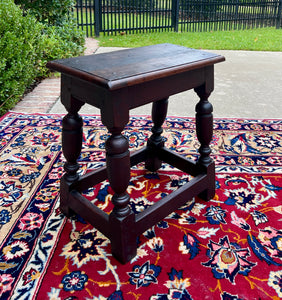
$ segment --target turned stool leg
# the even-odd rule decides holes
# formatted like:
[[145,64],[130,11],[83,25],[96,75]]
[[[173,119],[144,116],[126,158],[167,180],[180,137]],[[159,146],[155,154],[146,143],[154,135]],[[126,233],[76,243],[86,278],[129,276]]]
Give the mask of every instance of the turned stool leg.
[[148,155],[148,156],[145,162],[145,168],[153,172],[157,170],[161,167],[162,162],[157,156],[157,150],[162,147],[164,146],[164,141],[162,136],[161,135],[163,131],[162,126],[165,120],[167,113],[168,102],[168,98],[167,98],[160,100],[153,103],[152,110],[152,120],[154,124],[152,128],[152,134],[147,143]]
[[108,177],[111,187],[115,193],[112,199],[114,206],[113,210],[110,215],[111,239],[112,253],[117,259],[123,263],[127,262],[135,256],[137,252],[137,244],[135,230],[135,216],[129,206],[129,202],[130,198],[126,191],[130,178],[130,154],[128,148],[128,141],[121,133],[122,129],[114,128],[109,129],[111,135],[106,142],[106,158]]
[[211,93],[205,92],[205,86],[201,86],[201,87],[194,89],[200,98],[200,100],[196,106],[196,129],[197,137],[201,145],[199,149],[200,156],[198,160],[198,164],[202,165],[207,168],[207,172],[209,180],[208,188],[198,196],[204,200],[209,200],[214,196],[215,192],[215,166],[213,161],[211,157],[210,158],[211,149],[209,145],[212,139],[213,133],[213,117],[212,113],[213,109],[212,104],[207,100]]
[[79,168],[77,161],[81,152],[82,144],[82,131],[83,121],[78,112],[83,103],[79,102],[72,98],[71,101],[72,105],[68,107],[68,114],[63,118],[62,123],[62,149],[66,162],[64,166],[65,173],[61,180],[60,195],[60,208],[62,212],[68,217],[72,214],[69,207],[68,202],[69,193],[71,185],[78,180],[78,176],[77,172]]

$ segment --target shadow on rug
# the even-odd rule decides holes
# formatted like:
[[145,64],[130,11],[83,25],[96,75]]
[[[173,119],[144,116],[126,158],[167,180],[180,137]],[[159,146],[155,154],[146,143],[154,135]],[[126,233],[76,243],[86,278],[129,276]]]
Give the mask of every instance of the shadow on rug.
[[[0,299],[100,299],[147,299],[154,300],[177,299],[280,299],[282,295],[282,232],[281,228],[282,214],[282,182],[281,178],[282,152],[282,120],[261,120],[227,119],[215,120],[212,147],[212,155],[216,163],[217,189],[215,198],[206,203],[198,199],[187,199],[187,204],[141,235],[138,240],[138,254],[129,264],[121,265],[111,256],[109,240],[78,216],[68,220],[59,212],[59,180],[63,173],[63,158],[60,145],[61,115],[24,115],[9,113],[0,120],[1,131],[0,140],[1,153],[0,170]],[[128,192],[131,197],[131,207],[136,214],[188,181],[189,176],[164,164],[158,173],[145,172],[143,164],[139,164],[131,171],[131,180]],[[104,144],[108,135],[98,116],[84,116],[84,133],[83,150],[80,158],[81,172],[100,167],[105,161]],[[188,157],[196,159],[199,144],[195,136],[194,119],[168,117],[164,126],[166,146]],[[142,147],[146,138],[150,135],[151,122],[149,117],[133,117],[127,127],[125,133],[132,149]],[[111,209],[110,201],[112,193],[106,181],[84,192],[86,197],[108,213]]]

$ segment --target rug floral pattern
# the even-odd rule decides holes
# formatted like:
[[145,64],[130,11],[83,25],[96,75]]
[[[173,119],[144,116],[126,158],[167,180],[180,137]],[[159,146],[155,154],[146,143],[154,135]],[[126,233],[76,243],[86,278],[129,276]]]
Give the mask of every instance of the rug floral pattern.
[[[61,152],[60,140],[62,115],[24,115],[9,113],[0,120],[0,144],[1,150],[0,171],[0,292],[1,299],[140,299],[160,300],[169,299],[280,299],[282,295],[282,190],[281,169],[282,161],[282,120],[259,120],[229,119],[215,120],[212,147],[212,155],[216,163],[216,195],[211,201],[205,202],[199,199],[186,199],[188,203],[148,230],[138,238],[138,254],[129,264],[121,265],[111,256],[109,240],[78,216],[67,220],[59,211],[59,180],[63,173],[64,158]],[[188,175],[165,165],[156,173],[147,172],[142,164],[132,169],[128,192],[131,196],[131,209],[137,214],[190,180]],[[98,116],[84,116],[84,131],[83,150],[80,158],[81,174],[105,164],[104,144],[108,135]],[[188,157],[196,159],[199,145],[195,133],[194,119],[170,117],[166,119],[164,134],[166,146]],[[152,125],[149,117],[132,117],[125,132],[133,150],[143,146]],[[84,192],[86,197],[106,212],[110,212],[112,190],[106,181]]]

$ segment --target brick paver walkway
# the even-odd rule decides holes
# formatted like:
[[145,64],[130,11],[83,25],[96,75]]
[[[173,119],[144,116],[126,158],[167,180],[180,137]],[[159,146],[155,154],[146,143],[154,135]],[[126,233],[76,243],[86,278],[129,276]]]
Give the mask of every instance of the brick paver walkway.
[[45,79],[21,100],[12,110],[17,112],[30,113],[44,113],[49,111],[58,99],[60,95],[60,78],[52,77]]
[[[52,107],[58,99],[60,95],[60,77],[53,77],[55,76],[45,79],[38,85],[19,102],[11,111],[26,113],[48,113]],[[98,48],[98,42],[91,38],[86,38],[86,42],[85,45],[86,49],[84,53],[86,55],[93,54]]]

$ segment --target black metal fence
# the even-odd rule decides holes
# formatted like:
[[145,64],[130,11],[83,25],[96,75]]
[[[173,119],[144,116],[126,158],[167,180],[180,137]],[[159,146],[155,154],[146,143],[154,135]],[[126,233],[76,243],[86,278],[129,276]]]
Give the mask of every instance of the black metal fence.
[[118,34],[157,31],[196,31],[227,30],[274,26],[281,28],[281,22],[282,0],[265,0],[263,1],[255,0],[168,0],[77,0],[74,9],[77,18],[78,24],[85,32],[87,36],[97,36],[101,33],[108,34]]

